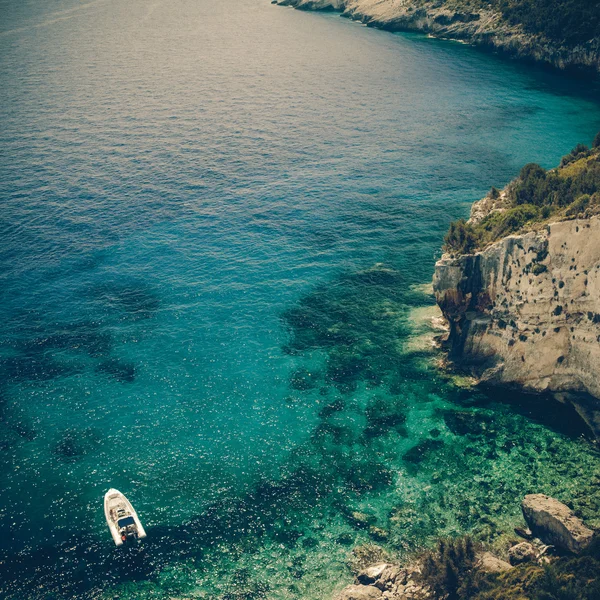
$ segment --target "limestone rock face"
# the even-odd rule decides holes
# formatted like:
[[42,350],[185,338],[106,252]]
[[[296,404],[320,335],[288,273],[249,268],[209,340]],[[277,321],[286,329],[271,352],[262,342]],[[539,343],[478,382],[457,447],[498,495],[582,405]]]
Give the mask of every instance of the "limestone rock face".
[[419,1],[415,0],[272,0],[276,4],[294,7],[303,10],[338,10],[346,17],[360,21],[371,26],[393,31],[419,31],[446,38],[462,40],[481,46],[491,48],[511,56],[547,63],[559,68],[584,67],[600,72],[600,41],[594,40],[576,47],[568,47],[548,40],[542,36],[529,34],[520,26],[510,24],[503,19],[501,13],[492,10],[491,5],[485,5],[467,10],[463,8],[453,8],[441,3],[430,0]]
[[575,393],[585,396],[576,406],[595,432],[600,434],[600,405],[592,399],[600,397],[600,242],[600,217],[554,222],[542,230],[505,237],[479,252],[454,258],[445,254],[436,265],[434,284],[436,299],[450,326],[448,341],[451,359],[469,368],[483,381],[502,384],[514,384],[534,392]]
[[568,507],[557,500],[542,494],[526,495],[522,503],[522,509],[524,517],[532,531],[536,535],[543,541],[573,553],[579,553],[588,546],[594,536],[593,531],[586,527],[580,519],[576,517]]

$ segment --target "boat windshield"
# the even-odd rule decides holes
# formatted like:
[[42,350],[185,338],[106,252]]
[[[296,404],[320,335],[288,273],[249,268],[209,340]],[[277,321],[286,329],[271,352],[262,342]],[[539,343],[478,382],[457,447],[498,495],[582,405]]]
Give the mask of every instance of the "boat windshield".
[[119,519],[117,523],[119,528],[126,527],[134,524],[134,518],[131,516],[130,516]]

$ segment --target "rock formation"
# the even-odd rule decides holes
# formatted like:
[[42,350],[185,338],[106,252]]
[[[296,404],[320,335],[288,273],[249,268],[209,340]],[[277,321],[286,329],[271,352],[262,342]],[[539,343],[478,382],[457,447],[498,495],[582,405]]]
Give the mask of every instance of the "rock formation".
[[522,542],[513,546],[509,550],[509,561],[512,566],[535,561],[537,558],[537,554],[533,545],[528,542]]
[[371,565],[360,571],[357,576],[355,584],[346,587],[337,595],[336,600],[375,600],[379,599],[392,600],[425,600],[431,596],[422,583],[416,581],[419,571],[419,567],[416,563],[405,567],[389,563],[382,562]]
[[600,432],[600,414],[592,397],[600,397],[600,217],[551,223],[540,230],[508,236],[475,253],[454,257],[445,254],[436,265],[434,288],[437,301],[450,325],[449,348],[451,358],[470,368],[479,379],[492,383],[515,384],[535,392],[580,393],[575,404],[594,431]]
[[514,57],[550,64],[558,68],[582,67],[600,72],[600,41],[595,39],[573,47],[549,40],[544,35],[527,33],[521,25],[508,23],[499,12],[493,9],[490,3],[456,3],[448,4],[431,0],[272,0],[276,4],[293,7],[303,10],[334,10],[342,12],[343,16],[360,21],[371,26],[393,31],[418,31],[444,38],[466,41],[475,45],[495,50]]
[[546,543],[552,544],[561,549],[577,554],[586,548],[592,540],[594,534],[568,507],[557,500],[542,494],[526,495],[522,503],[522,509],[524,517],[533,533]]

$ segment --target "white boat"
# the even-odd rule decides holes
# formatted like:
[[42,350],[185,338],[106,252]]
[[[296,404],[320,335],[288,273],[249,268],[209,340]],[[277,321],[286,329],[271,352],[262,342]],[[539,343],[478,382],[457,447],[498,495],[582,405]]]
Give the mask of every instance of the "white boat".
[[115,489],[111,489],[105,494],[104,501],[104,509],[107,523],[116,546],[121,546],[126,542],[133,542],[145,538],[146,534],[137,514],[130,502],[122,493]]

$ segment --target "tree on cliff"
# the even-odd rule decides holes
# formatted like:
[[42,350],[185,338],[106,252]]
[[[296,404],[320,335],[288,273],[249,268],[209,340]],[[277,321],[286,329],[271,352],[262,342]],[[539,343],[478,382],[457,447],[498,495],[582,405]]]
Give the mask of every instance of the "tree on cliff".
[[476,248],[478,244],[478,237],[472,225],[471,225],[463,219],[451,223],[449,230],[444,238],[445,248],[447,252],[458,254],[467,254],[473,252]]

